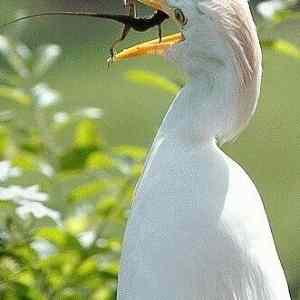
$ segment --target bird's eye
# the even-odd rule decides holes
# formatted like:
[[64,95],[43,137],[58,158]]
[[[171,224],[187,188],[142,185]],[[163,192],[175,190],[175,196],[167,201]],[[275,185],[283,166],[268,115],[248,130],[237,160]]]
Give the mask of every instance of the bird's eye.
[[181,25],[185,25],[187,23],[187,19],[184,14],[182,10],[178,8],[175,8],[174,10],[174,14],[175,18]]

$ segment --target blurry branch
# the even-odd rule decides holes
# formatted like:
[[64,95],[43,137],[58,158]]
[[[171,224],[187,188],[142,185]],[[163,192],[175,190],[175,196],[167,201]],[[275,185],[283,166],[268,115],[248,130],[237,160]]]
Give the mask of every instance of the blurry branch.
[[125,73],[125,79],[132,82],[139,84],[145,85],[158,88],[159,89],[172,94],[177,94],[177,93],[181,87],[181,86],[170,80],[164,77],[159,74],[143,70],[131,70]]

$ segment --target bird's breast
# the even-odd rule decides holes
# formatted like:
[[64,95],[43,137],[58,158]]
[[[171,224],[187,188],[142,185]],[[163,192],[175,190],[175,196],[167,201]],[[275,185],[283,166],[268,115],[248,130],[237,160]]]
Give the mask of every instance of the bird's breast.
[[213,142],[202,145],[191,145],[179,144],[174,140],[158,139],[150,155],[143,175],[137,188],[133,213],[136,210],[142,210],[148,214],[154,213],[155,210],[163,211],[174,212],[174,217],[191,212],[196,212],[209,213],[209,220],[211,221],[216,218],[222,207],[228,186],[228,168],[223,156],[219,154],[220,151]]
[[[246,174],[236,165],[232,164],[213,142],[196,146],[184,146],[172,141],[157,138],[153,147],[145,171],[137,189],[133,207],[127,227],[124,240],[119,287],[119,300],[126,300],[177,300],[222,299],[215,295],[224,295],[224,299],[235,299],[235,295],[239,293],[241,300],[277,299],[268,284],[279,278],[282,282],[282,273],[262,204],[254,186]],[[265,269],[263,263],[275,266],[272,270]],[[241,194],[241,186],[245,193]],[[263,286],[267,285],[267,293]],[[264,282],[267,277],[268,285]]]
[[[122,286],[129,288],[132,292],[129,299],[138,300],[142,292],[138,286],[143,286],[148,292],[143,293],[143,300],[148,293],[156,300],[186,299],[197,300],[202,298],[193,298],[192,288],[185,288],[180,292],[176,290],[171,291],[167,287],[182,284],[186,287],[199,285],[200,277],[205,275],[205,265],[200,262],[207,257],[213,248],[213,243],[207,243],[215,231],[222,208],[222,195],[226,194],[227,178],[226,169],[219,157],[214,157],[211,151],[215,149],[213,145],[206,145],[201,148],[187,148],[164,141],[158,142],[154,145],[142,178],[137,189],[133,207],[124,240],[124,250],[122,260],[122,269],[119,289],[123,296],[127,292],[122,290]],[[153,291],[160,291],[156,299]],[[184,293],[185,297],[181,298],[180,293]],[[208,201],[210,197],[214,201]],[[166,289],[162,290],[163,285]]]

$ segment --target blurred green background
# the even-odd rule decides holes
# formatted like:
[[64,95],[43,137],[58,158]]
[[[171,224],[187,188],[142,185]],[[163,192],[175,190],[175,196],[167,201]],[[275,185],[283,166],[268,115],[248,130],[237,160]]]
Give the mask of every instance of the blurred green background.
[[[112,146],[125,145],[134,145],[148,149],[173,97],[172,93],[152,86],[137,84],[126,79],[126,73],[130,70],[140,69],[157,73],[179,84],[185,82],[182,74],[174,67],[159,57],[142,58],[113,65],[108,72],[106,62],[112,41],[118,37],[121,29],[119,25],[108,21],[101,21],[85,18],[63,17],[46,17],[24,22],[26,28],[18,38],[33,49],[42,44],[53,43],[62,46],[63,52],[58,62],[43,79],[62,94],[64,101],[56,106],[57,111],[74,111],[86,106],[103,108],[104,116],[98,124],[107,144]],[[300,299],[300,257],[300,108],[300,59],[285,55],[270,49],[264,49],[264,76],[261,96],[257,112],[250,125],[237,141],[224,147],[225,151],[243,166],[254,180],[263,197],[283,264],[286,271],[290,287],[295,299]],[[11,0],[7,1],[0,0],[0,24],[8,21],[15,17],[17,11],[22,10],[27,13],[59,10],[119,12],[123,10],[121,1],[74,1]],[[288,20],[276,27],[261,26],[261,37],[267,39],[280,37],[300,47],[300,20]],[[131,32],[128,39],[118,47],[123,48],[136,42],[148,39],[156,35],[156,29],[144,34]],[[32,110],[22,110],[22,114],[17,116],[30,124],[32,120]],[[11,104],[0,98],[0,111],[10,109]],[[175,28],[171,22],[164,25],[164,32],[174,32]],[[23,25],[10,25],[6,32],[18,31]],[[141,15],[148,12],[143,7],[139,7]],[[106,299],[104,293],[94,299]],[[259,26],[263,21],[256,15]],[[71,135],[65,134],[64,139],[71,139]]]

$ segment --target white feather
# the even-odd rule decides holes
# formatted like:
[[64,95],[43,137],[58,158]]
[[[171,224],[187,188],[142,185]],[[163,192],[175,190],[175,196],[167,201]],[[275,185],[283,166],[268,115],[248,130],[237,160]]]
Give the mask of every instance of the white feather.
[[[249,61],[250,53],[260,54],[259,43],[247,45],[233,38],[235,28],[230,34],[239,49],[237,53],[228,41],[228,26],[236,24],[229,20],[216,20],[210,16],[216,4],[221,5],[221,0],[200,1],[186,0],[170,0],[170,5],[177,5],[188,15],[189,23],[183,31],[187,41],[175,47],[168,53],[168,57],[181,66],[190,76],[190,80],[176,98],[163,122],[152,147],[143,175],[136,190],[135,200],[125,234],[118,291],[118,300],[291,300],[285,278],[274,244],[267,218],[259,195],[253,183],[244,171],[217,147],[216,139],[228,140],[237,134],[247,124],[255,109],[260,87],[261,59],[257,56],[254,64]],[[229,0],[224,7],[233,14],[222,13],[218,5],[219,18],[231,16],[248,8],[244,0]],[[251,76],[246,76],[241,92],[240,77],[243,68],[234,66],[239,63],[247,65],[251,70]],[[250,14],[246,13],[247,21],[253,33],[254,27]],[[244,61],[236,61],[236,54]],[[252,38],[257,39],[255,30]],[[227,25],[220,30],[220,24]],[[257,47],[254,49],[247,49],[243,47]],[[200,4],[201,14],[197,8]],[[241,5],[234,8],[230,5]]]

